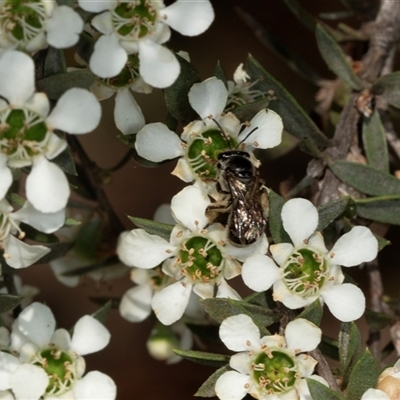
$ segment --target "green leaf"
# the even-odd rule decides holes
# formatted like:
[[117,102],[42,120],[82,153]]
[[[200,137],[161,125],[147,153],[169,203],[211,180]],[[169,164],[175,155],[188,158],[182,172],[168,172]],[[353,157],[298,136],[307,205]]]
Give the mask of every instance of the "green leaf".
[[377,170],[373,167],[357,163],[345,161],[336,161],[329,164],[329,166],[333,173],[341,180],[363,193],[374,196],[400,195],[400,180],[389,174]]
[[70,147],[68,147],[56,157],[52,159],[52,163],[53,162],[59,166],[65,173],[71,175],[76,176],[78,175],[75,167],[75,163],[73,157]]
[[[74,48],[77,53],[86,63],[87,64],[89,64],[90,60],[90,58],[94,50],[95,40],[95,39],[85,32],[81,32],[80,38],[78,42],[74,47]],[[88,15],[85,13],[80,12],[80,15],[84,14]]]
[[354,322],[347,322],[341,324],[339,335],[339,355],[340,373],[344,380],[344,386],[346,386],[347,380],[347,374],[352,368],[354,364],[358,361],[361,356],[363,349],[363,341],[362,336],[357,326]]
[[90,315],[93,317],[104,325],[107,318],[112,307],[112,302],[113,301],[109,300],[103,306],[93,313]]
[[224,70],[219,60],[214,70],[214,76],[221,80],[224,84],[227,89],[228,89],[228,85],[225,71]]
[[144,229],[147,233],[159,236],[167,240],[169,240],[172,231],[174,226],[171,225],[142,218],[128,216],[131,222],[132,222],[139,228]]
[[241,122],[249,121],[260,111],[264,109],[268,106],[270,100],[269,97],[265,97],[256,101],[242,105],[238,107],[233,108],[231,111]]
[[342,197],[342,198],[335,200],[331,202],[318,207],[319,221],[317,229],[319,231],[323,230],[327,226],[333,221],[343,214],[346,210],[352,200],[348,197]]
[[226,355],[217,354],[199,351],[189,350],[173,349],[174,353],[186,359],[194,362],[200,364],[214,367],[218,368],[225,365],[229,362],[230,357]]
[[373,197],[365,199],[355,199],[357,206],[357,214],[362,217],[368,219],[384,223],[395,225],[400,225],[400,194],[395,199],[391,199],[389,196],[385,197]]
[[297,17],[300,22],[311,31],[313,32],[315,31],[316,23],[317,23],[315,18],[296,0],[284,0],[285,3],[293,14]]
[[364,146],[369,165],[374,168],[383,172],[389,173],[389,160],[387,144],[385,133],[385,130],[382,124],[378,110],[375,109],[371,117],[363,119],[362,134]]
[[188,93],[194,83],[200,82],[200,77],[198,72],[194,66],[183,58],[178,55],[176,57],[180,64],[181,69],[180,74],[174,83],[169,87],[164,90],[165,101],[168,111],[179,121],[185,125],[198,117],[196,113],[192,108],[189,102]]
[[386,314],[380,312],[376,312],[366,308],[365,315],[369,328],[373,331],[378,331],[390,325],[395,322],[393,318],[390,316]]
[[269,333],[265,326],[270,325],[280,317],[275,312],[262,307],[250,304],[246,302],[223,298],[207,298],[199,301],[207,313],[216,321],[220,323],[227,318],[235,315],[244,314],[251,317],[260,330],[261,337],[269,334]]
[[56,259],[64,256],[67,252],[73,248],[74,244],[74,242],[62,242],[60,243],[51,243],[46,245],[47,248],[50,248],[51,251],[43,257],[33,264],[33,265],[40,264],[45,264]]
[[49,48],[45,50],[46,54],[43,73],[42,78],[46,78],[53,75],[61,74],[66,72],[66,61],[65,56],[63,50],[52,47],[47,47]]
[[317,400],[344,400],[344,397],[343,397],[338,393],[334,391],[328,387],[314,379],[310,378],[306,378],[306,379],[311,396],[312,399]]
[[253,33],[265,47],[282,57],[290,68],[305,79],[316,85],[322,80],[321,76],[303,59],[297,54],[290,49],[281,41],[267,30],[264,25],[257,21],[252,15],[248,13],[240,7],[236,7],[236,10],[240,18],[252,29]]
[[216,395],[215,390],[215,386],[216,382],[221,375],[231,369],[228,364],[225,366],[220,368],[211,375],[202,385],[195,394],[194,396],[203,397],[215,397]]
[[54,234],[47,234],[37,230],[31,226],[24,223],[21,223],[20,228],[25,234],[28,239],[44,244],[53,243],[58,243],[59,241],[58,237]]
[[335,39],[322,25],[318,24],[316,28],[316,36],[318,47],[323,58],[330,69],[339,77],[354,89],[359,91],[363,89],[363,85],[359,77],[358,77]]
[[337,341],[331,338],[324,335],[322,335],[322,338],[320,343],[318,347],[324,355],[328,356],[329,357],[333,360],[339,361],[339,356],[338,343]]
[[[113,266],[113,264],[116,268],[118,263],[120,265],[118,256],[114,255],[113,255],[99,262],[88,265],[87,265],[83,267],[76,266],[73,270],[69,270],[61,274],[63,276],[71,277],[72,276],[79,276],[93,272],[97,271]],[[129,267],[126,267],[128,272]]]
[[400,71],[397,71],[383,76],[376,81],[371,88],[371,92],[376,95],[382,95],[387,101],[391,105],[397,108],[400,108]]
[[282,117],[285,130],[300,140],[307,138],[316,146],[329,146],[329,140],[323,134],[307,114],[292,96],[284,87],[284,86],[273,77],[250,55],[246,62],[246,71],[253,81],[258,80],[258,83],[254,85],[254,88],[266,93],[272,90],[277,100],[270,101],[268,107],[276,112]]
[[269,215],[269,227],[274,243],[291,243],[290,237],[286,232],[283,227],[281,216],[281,211],[285,201],[281,196],[274,192],[275,191],[269,190],[269,208],[270,206]]
[[320,325],[322,319],[323,313],[323,309],[320,302],[319,298],[312,303],[303,310],[296,318],[303,318],[308,320],[318,326]]
[[7,294],[0,294],[0,314],[2,314],[12,310],[19,305],[24,298],[24,296],[20,296]]
[[377,384],[380,371],[379,366],[376,360],[367,348],[364,353],[351,370],[350,375],[349,382],[347,386],[346,396],[347,400],[359,400],[365,392],[367,390],[370,388],[375,388]]
[[42,92],[45,92],[50,99],[56,101],[68,90],[75,87],[81,88],[88,89],[94,81],[95,77],[89,69],[82,69],[50,76],[47,77],[36,82],[37,89]]

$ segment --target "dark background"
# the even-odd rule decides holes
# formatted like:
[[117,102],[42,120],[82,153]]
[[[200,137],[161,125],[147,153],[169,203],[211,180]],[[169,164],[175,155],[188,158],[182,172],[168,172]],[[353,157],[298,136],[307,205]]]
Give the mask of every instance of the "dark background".
[[[184,50],[189,52],[192,62],[198,69],[203,80],[210,77],[218,60],[222,63],[228,78],[232,79],[234,70],[250,53],[289,90],[307,112],[311,112],[317,88],[293,72],[281,58],[264,47],[240,18],[240,11],[234,8],[239,6],[254,16],[288,47],[298,53],[326,78],[334,78],[319,55],[313,34],[300,24],[287,8],[282,0],[214,0],[215,20],[211,27],[202,35],[192,38],[173,33],[169,46],[176,51]],[[172,366],[153,360],[147,353],[145,343],[154,322],[151,318],[140,324],[132,324],[122,319],[114,309],[110,314],[106,324],[112,334],[111,342],[105,350],[85,357],[88,371],[97,369],[111,376],[118,386],[118,399],[155,400],[191,399],[200,385],[213,373],[214,369],[184,361]],[[132,160],[113,176],[111,183],[105,189],[109,200],[127,229],[134,228],[125,215],[152,218],[154,212],[161,203],[169,203],[172,196],[186,185],[171,174],[176,162],[169,163],[159,168],[147,169],[137,164]],[[56,280],[48,266],[44,265],[29,268],[21,272],[24,282],[39,287],[41,291],[36,300],[47,303],[55,315],[60,327],[70,328],[83,314],[94,312],[98,307],[87,298],[91,296],[120,296],[133,285],[127,277],[101,285],[87,279],[76,289],[67,288]],[[94,132],[79,138],[92,159],[101,167],[110,167],[116,164],[126,151],[126,147],[116,137],[119,133],[113,123],[113,99],[103,102],[103,118],[100,127]],[[271,189],[278,191],[280,181],[290,178],[300,179],[304,176],[308,158],[295,150],[283,158],[262,166],[261,175]],[[135,96],[142,108],[148,122],[163,121],[166,113],[161,90],[154,90],[153,94]],[[300,3],[316,16],[320,12],[343,10],[343,5],[339,1],[301,0]],[[383,251],[384,276],[391,276],[397,265],[393,262],[396,246]],[[365,287],[366,280],[364,271],[353,271],[353,277]],[[325,323],[336,336],[338,323],[326,316]],[[387,290],[397,295],[398,279],[391,279]],[[398,235],[396,230],[392,230],[390,235],[396,244]],[[357,27],[357,20],[349,21]],[[365,322],[360,320],[360,326],[365,327]]]

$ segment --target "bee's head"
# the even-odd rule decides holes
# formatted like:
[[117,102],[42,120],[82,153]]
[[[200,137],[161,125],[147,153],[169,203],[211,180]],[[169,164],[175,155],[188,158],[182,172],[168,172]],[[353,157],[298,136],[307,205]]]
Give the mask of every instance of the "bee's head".
[[252,161],[250,160],[250,156],[248,152],[237,150],[230,150],[220,153],[218,156],[218,168],[223,170],[226,172],[230,172],[234,174],[237,178],[244,179],[253,177],[254,171],[254,167]]

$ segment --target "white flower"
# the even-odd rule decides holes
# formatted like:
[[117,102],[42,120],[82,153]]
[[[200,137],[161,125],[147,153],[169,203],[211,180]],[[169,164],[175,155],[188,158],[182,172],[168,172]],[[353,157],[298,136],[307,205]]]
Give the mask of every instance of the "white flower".
[[[382,391],[378,389],[376,389],[370,388],[362,395],[361,400],[392,400],[387,394]],[[393,400],[397,399],[399,397],[394,397]]]
[[101,114],[100,105],[94,95],[84,89],[74,88],[69,90],[63,94],[51,112],[48,98],[42,93],[34,93],[34,64],[31,58],[25,54],[17,51],[10,50],[5,52],[0,58],[0,127],[0,198],[4,197],[12,182],[11,168],[19,168],[33,166],[26,180],[26,195],[31,204],[38,210],[44,213],[53,213],[65,208],[70,192],[69,185],[64,173],[56,164],[50,162],[67,147],[66,141],[53,133],[56,129],[75,134],[83,134],[91,131],[98,125]]
[[86,399],[99,400],[116,399],[116,388],[114,382],[106,375],[97,371],[90,372],[84,376],[85,368],[85,362],[82,356],[101,350],[108,344],[110,337],[108,330],[99,322],[92,317],[87,315],[79,319],[75,325],[72,337],[65,329],[55,329],[56,323],[51,310],[45,305],[38,303],[34,303],[24,309],[14,324],[11,336],[10,352],[0,351],[0,373],[1,379],[0,390],[10,390],[17,400],[46,398],[50,399],[61,398],[75,400]]
[[25,223],[44,233],[51,233],[57,230],[64,224],[65,214],[64,209],[54,213],[45,214],[33,208],[29,202],[25,202],[24,206],[19,210],[14,213],[12,207],[4,198],[0,202],[0,249],[4,250],[3,256],[7,264],[14,268],[25,268],[31,265],[50,252],[50,249],[41,245],[28,245],[21,240],[26,235],[19,226],[21,222]]
[[79,35],[83,29],[83,21],[79,15],[70,7],[63,5],[58,6],[56,0],[36,0],[27,2],[23,1],[14,1],[0,0],[0,47],[16,49],[29,52],[33,52],[51,46],[59,49],[70,47],[77,43],[79,39]]
[[[152,299],[152,307],[159,320],[165,325],[169,325],[181,318],[188,304],[192,290],[202,298],[213,297],[215,287],[217,291],[217,297],[227,297],[239,299],[239,295],[227,284],[226,279],[230,279],[240,274],[240,264],[231,256],[230,248],[226,243],[226,230],[219,224],[214,224],[206,228],[208,221],[205,215],[205,210],[210,203],[209,199],[198,187],[190,186],[184,189],[173,198],[171,204],[172,212],[178,223],[174,228],[170,237],[170,242],[156,235],[151,235],[140,229],[135,229],[120,239],[117,249],[118,256],[126,265],[146,269],[150,269],[162,264],[162,269],[165,274],[174,278],[176,282],[171,284],[155,293]],[[265,237],[256,245],[265,252],[268,245]]]
[[262,400],[294,400],[304,398],[309,392],[304,378],[308,377],[319,380],[323,384],[328,385],[322,378],[311,375],[317,362],[311,356],[301,353],[313,350],[317,347],[321,339],[321,329],[305,319],[299,319],[289,322],[285,331],[285,337],[278,335],[265,336],[260,339],[260,331],[249,316],[243,314],[230,317],[223,321],[220,327],[220,337],[223,342],[231,351],[241,352],[232,356],[230,360],[230,367],[234,370],[226,372],[219,377],[216,383],[215,391],[220,400],[241,400],[248,392],[252,397]]
[[321,302],[325,302],[333,315],[341,321],[350,321],[360,318],[365,309],[365,297],[361,290],[353,284],[343,283],[344,277],[340,266],[349,267],[373,260],[376,256],[378,251],[378,244],[376,239],[368,228],[361,226],[354,227],[340,238],[329,252],[326,248],[321,233],[315,231],[318,225],[318,211],[310,201],[303,199],[292,199],[285,204],[282,210],[283,227],[290,237],[293,243],[282,243],[269,246],[274,259],[280,267],[279,269],[268,256],[257,255],[246,260],[242,270],[242,277],[247,286],[256,291],[263,291],[268,289],[273,285],[274,299],[281,302],[288,308],[295,309],[306,306],[319,298]]
[[90,68],[97,75],[103,78],[113,77],[119,74],[126,62],[129,54],[138,54],[140,74],[146,82],[154,87],[162,88],[170,86],[178,77],[180,70],[180,66],[174,54],[162,44],[170,39],[170,27],[187,36],[194,36],[202,33],[209,27],[215,16],[210,2],[206,0],[195,2],[184,0],[179,0],[165,8],[163,1],[131,0],[120,2],[116,0],[98,1],[92,1],[78,0],[79,6],[89,12],[102,12],[94,17],[91,22],[96,29],[103,34],[97,41],[90,62]]
[[161,123],[154,123],[146,125],[138,132],[135,147],[139,155],[151,161],[156,162],[181,157],[173,173],[186,182],[190,182],[194,180],[209,180],[216,177],[217,169],[217,155],[222,151],[234,148],[241,142],[243,148],[250,151],[255,148],[267,149],[278,145],[281,141],[283,126],[281,118],[273,110],[262,110],[256,114],[248,124],[243,124],[231,113],[224,113],[228,92],[222,81],[213,77],[201,83],[193,85],[188,95],[191,106],[198,113],[202,120],[193,121],[184,128],[181,138]]

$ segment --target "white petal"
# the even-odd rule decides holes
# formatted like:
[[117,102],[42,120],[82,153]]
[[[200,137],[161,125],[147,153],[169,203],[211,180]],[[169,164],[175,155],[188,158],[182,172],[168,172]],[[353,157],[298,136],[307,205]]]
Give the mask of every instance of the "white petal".
[[5,242],[5,253],[9,256],[6,259],[6,263],[10,266],[16,269],[26,268],[42,258],[45,255],[50,252],[50,249],[44,246],[38,245],[29,245],[19,240],[15,236],[10,235]]
[[216,297],[219,298],[228,298],[236,300],[242,300],[241,296],[227,283],[225,279],[222,279],[217,286],[217,292]]
[[215,391],[217,395],[220,400],[239,400],[243,398],[248,393],[247,387],[250,383],[250,376],[241,374],[235,371],[228,371],[221,375],[218,379],[215,385]]
[[0,354],[0,390],[6,390],[10,388],[9,378],[12,374],[17,368],[21,363],[18,358],[11,354],[1,351]]
[[241,314],[229,317],[222,322],[219,330],[219,334],[221,339],[228,349],[235,351],[248,351],[260,344],[260,332],[258,327],[254,323],[250,317],[244,314]]
[[80,276],[66,276],[62,273],[69,272],[72,270],[81,266],[81,261],[74,257],[73,258],[68,255],[67,256],[59,258],[50,262],[51,269],[52,269],[55,275],[56,279],[64,285],[68,287],[77,287],[80,281]]
[[235,246],[229,243],[230,242],[226,243],[225,250],[227,254],[236,259],[243,262],[249,257],[255,254],[265,254],[268,249],[268,240],[265,234],[261,234],[263,235],[255,242],[249,245],[242,247]]
[[252,357],[250,352],[244,351],[246,352],[243,352],[237,353],[231,356],[229,363],[230,367],[243,374],[249,374],[249,371],[251,371],[253,361],[253,357]]
[[341,321],[346,322],[353,321],[361,317],[365,310],[365,297],[362,291],[354,285],[349,283],[338,285],[322,291],[321,294],[332,314]]
[[378,389],[369,388],[363,395],[362,394],[361,400],[390,400],[390,398],[387,394],[382,391]]
[[128,88],[125,88],[118,91],[115,99],[114,118],[117,127],[124,135],[129,134],[136,133],[145,126],[145,119],[140,107],[139,106]]
[[[264,109],[257,113],[252,119],[249,126],[244,129],[239,136],[239,140],[246,138],[245,143],[253,147],[265,149],[274,147],[280,144],[282,139],[283,123],[280,116],[272,110]],[[253,131],[256,127],[258,128],[254,131]]]
[[150,269],[155,267],[174,254],[175,248],[170,243],[158,236],[149,234],[141,229],[135,229],[129,232],[123,232],[120,236],[117,247],[117,253],[121,261],[128,266],[133,266],[145,269]]
[[130,289],[124,294],[121,300],[119,307],[119,311],[122,317],[130,322],[141,322],[149,316],[151,312],[151,300],[153,296],[153,292],[149,285],[141,285]]
[[71,342],[71,337],[69,333],[66,329],[61,328],[56,330],[53,334],[51,339],[51,343],[58,347],[59,347],[67,352],[70,348]]
[[193,285],[193,292],[199,297],[203,299],[214,297],[214,292],[215,284],[213,283],[198,283]]
[[13,219],[18,220],[27,224],[42,232],[46,233],[50,233],[54,232],[60,228],[64,224],[65,218],[65,208],[59,211],[54,213],[43,213],[35,209],[29,202],[25,202],[24,206],[19,210],[13,214]]
[[31,204],[38,210],[45,213],[55,213],[65,208],[69,197],[70,191],[69,185],[66,177],[63,171],[55,164],[48,161],[45,157],[41,157],[35,160],[31,171],[26,180],[26,195]]
[[8,168],[7,163],[8,159],[7,156],[2,153],[0,153],[0,199],[4,198],[8,190],[12,183],[12,174],[10,169]]
[[211,203],[207,195],[196,186],[187,186],[172,198],[171,203],[171,209],[173,217],[182,225],[194,232],[202,230],[208,223],[208,219],[205,213],[206,209]]
[[274,259],[278,265],[282,265],[293,252],[294,248],[292,244],[288,243],[278,243],[280,244],[271,245],[270,247],[270,251]]
[[112,34],[114,30],[112,12],[107,11],[102,13],[98,14],[92,18],[91,23],[92,26],[104,35],[110,35]]
[[171,5],[160,11],[161,16],[165,18],[166,23],[175,30],[184,35],[189,36],[194,36],[203,33],[210,25],[214,19],[214,11],[209,1],[196,2],[184,0],[179,0]]
[[53,314],[48,306],[37,302],[36,301],[22,311],[18,318],[18,330],[30,339],[30,340],[41,348],[47,346],[54,332],[56,323]]
[[183,181],[187,183],[192,182],[194,179],[194,175],[192,170],[189,165],[189,164],[186,159],[182,157],[183,158],[179,158],[176,166],[174,169],[171,173],[172,175],[176,176]]
[[109,376],[98,371],[92,371],[87,374],[81,379],[76,382],[73,388],[73,392],[75,396],[75,399],[96,400],[112,400],[116,399],[117,391],[116,386],[114,382]]
[[183,150],[180,138],[173,132],[167,128],[167,126],[161,123],[151,123],[146,125],[137,133],[136,138],[135,147],[139,155],[144,158],[151,161],[156,162],[175,158],[183,154]]
[[209,117],[210,115],[217,119],[220,117],[226,105],[228,93],[226,88],[222,81],[214,77],[212,77],[200,83],[194,84],[188,93],[189,101],[192,107],[199,115],[203,119]]
[[181,318],[188,304],[192,289],[192,285],[188,284],[182,284],[181,282],[177,282],[168,286],[155,294],[152,300],[152,307],[158,319],[165,325],[170,325]]
[[49,381],[47,373],[41,368],[37,366],[28,364],[23,364],[18,368],[12,376],[10,380],[13,392],[17,400],[38,400],[44,394]]
[[34,64],[32,58],[26,54],[18,51],[11,50],[3,53],[0,58],[0,96],[4,97],[12,105],[18,107],[23,107],[24,103],[32,96],[35,90],[34,81]]
[[154,221],[165,223],[167,224],[174,225],[176,222],[172,216],[171,209],[171,207],[169,203],[162,203],[156,210],[153,217]]
[[68,147],[66,140],[63,139],[54,133],[53,132],[50,136],[47,148],[46,157],[49,161],[56,157],[63,151]]
[[50,109],[50,103],[48,98],[46,94],[44,93],[34,93],[33,96],[28,99],[25,104],[25,107],[32,111],[36,112],[37,113],[44,118],[48,116]]
[[293,242],[296,247],[299,246],[304,245],[304,240],[309,238],[315,231],[318,225],[318,212],[314,205],[308,200],[300,198],[292,199],[285,203],[282,209],[282,220],[285,231],[288,233]]
[[180,72],[180,65],[172,51],[161,45],[157,44],[150,40],[143,40],[139,42],[139,61],[140,59],[139,70],[140,74],[145,81],[147,83],[157,88],[165,88],[171,86],[177,78]]
[[47,40],[50,45],[56,48],[61,49],[73,46],[78,42],[80,33],[82,32],[84,23],[81,17],[70,7],[61,5],[54,10],[51,16],[47,21]]
[[85,315],[78,320],[74,327],[71,344],[71,350],[80,355],[90,354],[102,350],[109,343],[111,335],[105,326],[93,317],[88,315]]
[[242,267],[242,278],[245,284],[251,289],[258,292],[264,291],[269,289],[277,280],[282,278],[282,273],[281,269],[277,267],[270,257],[260,254],[248,258],[245,262]]
[[101,36],[96,42],[93,53],[90,60],[90,68],[94,74],[102,78],[108,78],[113,77],[119,74],[125,65],[128,59],[126,51],[120,46],[118,37],[114,34],[106,36]]
[[78,3],[81,8],[92,13],[99,13],[103,11],[110,10],[114,8],[116,4],[116,0],[78,0]]
[[47,120],[48,125],[50,125],[55,129],[59,129],[69,133],[76,134],[88,133],[97,127],[101,116],[101,108],[100,104],[94,95],[85,89],[77,88],[72,88],[65,92],[58,101]]
[[288,323],[285,332],[285,336],[287,344],[287,348],[296,352],[312,351],[320,344],[322,332],[321,329],[309,321],[302,318],[298,318]]
[[377,240],[372,233],[369,228],[361,226],[355,226],[350,231],[339,238],[332,249],[329,255],[333,263],[344,266],[349,267],[357,265],[363,262],[369,262],[376,258],[378,251],[378,244]]

